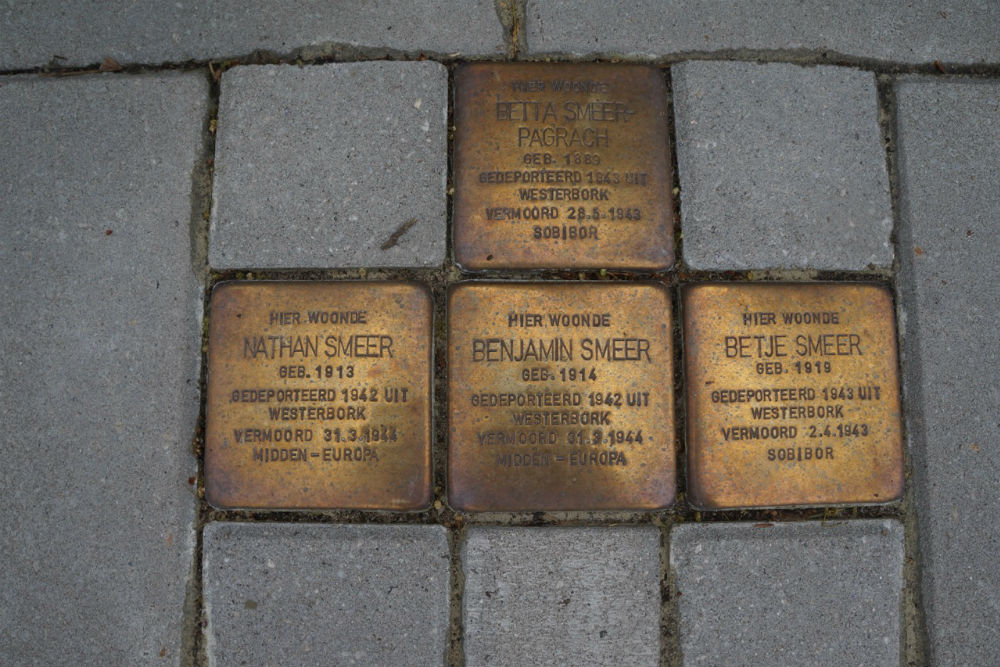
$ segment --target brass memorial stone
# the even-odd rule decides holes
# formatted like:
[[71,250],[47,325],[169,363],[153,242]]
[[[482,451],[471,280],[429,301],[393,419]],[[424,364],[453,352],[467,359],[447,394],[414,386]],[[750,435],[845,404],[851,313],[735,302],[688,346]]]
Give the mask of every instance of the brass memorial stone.
[[672,505],[675,489],[675,447],[670,300],[666,286],[658,283],[496,283],[471,281],[452,287],[449,304],[449,503],[461,510],[563,510],[656,509]]
[[431,383],[431,299],[425,286],[401,282],[230,282],[217,285],[212,296],[208,359],[208,389],[205,458],[206,495],[212,505],[223,508],[353,508],[406,510],[427,507],[430,501]]
[[689,499],[694,506],[707,509],[883,503],[900,498],[904,486],[900,404],[893,305],[889,292],[881,286],[866,284],[704,284],[684,289],[684,327],[687,398]]
[[550,268],[612,268],[658,271],[670,267],[674,258],[665,82],[661,70],[643,65],[575,64],[512,64],[484,63],[461,66],[456,73],[454,176],[454,240],[456,261],[467,270]]

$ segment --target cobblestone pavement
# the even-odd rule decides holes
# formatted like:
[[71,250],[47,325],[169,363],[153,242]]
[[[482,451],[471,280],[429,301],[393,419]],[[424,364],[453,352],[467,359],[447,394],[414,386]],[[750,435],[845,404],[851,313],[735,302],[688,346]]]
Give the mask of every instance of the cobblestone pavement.
[[[994,273],[1000,247],[1000,4],[967,0],[950,3],[776,1],[767,6],[711,0],[628,3],[497,0],[354,3],[163,3],[139,0],[68,4],[41,0],[0,5],[0,225],[2,424],[0,662],[7,665],[988,665],[1000,656],[1000,544],[1000,357],[995,349],[1000,293]],[[657,280],[669,285],[676,309],[680,286],[713,280],[866,281],[888,285],[896,299],[906,447],[906,492],[900,501],[880,506],[700,512],[687,503],[684,465],[679,465],[677,502],[663,511],[460,512],[447,502],[447,287],[478,276],[540,280]],[[436,314],[432,506],[417,512],[218,510],[205,503],[202,466],[208,298],[217,281],[273,279],[413,279],[430,287]],[[465,273],[452,261],[451,226],[454,71],[466,61],[636,61],[656,66],[667,84],[678,261],[654,275],[592,270]],[[685,461],[682,344],[676,331],[677,460]]]

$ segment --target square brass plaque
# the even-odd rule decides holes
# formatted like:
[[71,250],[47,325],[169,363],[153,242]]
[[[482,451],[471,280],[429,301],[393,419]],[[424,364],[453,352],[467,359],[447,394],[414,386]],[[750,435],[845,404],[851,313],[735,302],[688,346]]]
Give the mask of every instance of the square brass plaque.
[[449,305],[449,502],[461,510],[578,510],[663,508],[673,503],[675,488],[675,451],[670,302],[667,287],[658,283],[599,284],[561,283],[493,283],[472,281],[453,286]]
[[355,508],[404,510],[424,508],[430,503],[431,381],[431,300],[425,286],[398,282],[231,282],[217,285],[212,296],[208,359],[208,389],[205,458],[206,495],[212,505],[222,508]]
[[454,235],[456,261],[467,270],[526,268],[612,268],[655,270],[668,268],[673,262],[673,221],[664,78],[658,69],[641,65],[580,64],[507,64],[485,63],[462,66],[456,73]]
[[688,287],[684,292],[684,326],[687,397],[689,498],[694,506],[708,509],[882,503],[900,498],[903,486],[903,462],[896,343],[892,298],[884,287],[864,284],[708,284]]

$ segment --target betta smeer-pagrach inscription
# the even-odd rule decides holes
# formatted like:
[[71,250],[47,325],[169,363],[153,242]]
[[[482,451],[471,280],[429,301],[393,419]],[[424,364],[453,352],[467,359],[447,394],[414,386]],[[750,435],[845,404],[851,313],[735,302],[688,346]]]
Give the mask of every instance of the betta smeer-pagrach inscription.
[[673,263],[673,225],[665,82],[661,70],[644,65],[479,63],[460,67],[456,74],[454,177],[454,241],[456,262],[470,270],[526,268],[617,268],[641,270],[663,270]]
[[208,397],[206,411],[205,476],[207,498],[213,506],[225,508],[321,508],[419,509],[430,503],[431,297],[424,286],[401,282],[230,282],[217,285],[212,296],[208,359]]
[[459,510],[546,510],[651,509],[672,505],[675,487],[672,354],[669,293],[663,284],[496,283],[471,281],[452,287],[449,304],[449,503]]
[[709,284],[686,287],[683,294],[687,402],[689,499],[695,506],[711,509],[833,504],[885,503],[900,498],[903,486],[903,461],[896,336],[891,295],[882,285],[848,284]]

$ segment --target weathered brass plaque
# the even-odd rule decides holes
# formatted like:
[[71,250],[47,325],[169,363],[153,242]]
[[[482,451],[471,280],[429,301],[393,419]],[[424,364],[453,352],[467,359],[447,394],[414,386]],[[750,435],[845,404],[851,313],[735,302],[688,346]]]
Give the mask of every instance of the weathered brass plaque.
[[706,509],[880,503],[899,499],[903,486],[902,438],[894,314],[890,294],[883,287],[866,284],[704,284],[684,289],[684,325],[687,398],[689,498],[693,505]]
[[675,488],[675,438],[673,412],[670,299],[666,287],[658,283],[601,284],[537,283],[494,283],[473,281],[457,284],[449,295],[449,501],[454,508],[465,510],[578,510],[663,508],[673,503]]
[[422,285],[398,282],[231,282],[217,285],[212,296],[208,359],[208,388],[205,464],[206,496],[212,505],[223,508],[355,508],[403,510],[424,508],[430,503],[431,381],[431,303],[428,291]]
[[673,221],[664,78],[658,69],[641,65],[576,64],[509,64],[485,63],[462,66],[456,73],[454,235],[456,261],[468,270],[523,268],[618,268],[644,270],[666,269],[673,263]]

